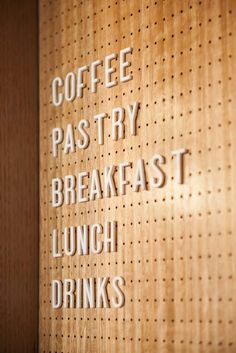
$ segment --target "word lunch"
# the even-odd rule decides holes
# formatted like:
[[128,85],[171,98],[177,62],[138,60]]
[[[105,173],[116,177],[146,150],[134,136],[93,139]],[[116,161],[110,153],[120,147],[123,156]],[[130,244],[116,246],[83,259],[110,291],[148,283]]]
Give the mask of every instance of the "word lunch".
[[78,256],[103,253],[110,252],[117,252],[117,222],[114,221],[110,222],[106,221],[104,225],[97,223],[89,225],[85,224],[76,226],[65,227],[63,232],[59,232],[58,229],[53,229],[52,236],[52,257],[59,258],[65,256],[74,256],[76,253]]

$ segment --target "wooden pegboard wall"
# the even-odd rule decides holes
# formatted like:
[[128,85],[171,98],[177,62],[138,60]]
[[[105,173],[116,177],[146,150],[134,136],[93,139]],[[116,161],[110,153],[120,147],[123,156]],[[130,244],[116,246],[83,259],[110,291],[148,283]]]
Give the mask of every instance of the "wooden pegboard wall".
[[[236,352],[235,333],[235,233],[236,229],[234,204],[236,171],[234,161],[236,144],[234,136],[235,124],[235,4],[233,0],[221,1],[104,1],[41,0],[40,5],[40,127],[41,169],[40,173],[41,223],[40,258],[40,352],[61,352],[65,353],[84,352]],[[136,193],[129,192],[124,196],[56,208],[51,205],[51,179],[76,173],[80,170],[104,169],[105,166],[143,158],[147,160],[157,152],[166,157],[165,171],[167,178],[164,188]],[[108,89],[101,84],[96,95],[85,89],[83,99],[65,103],[60,107],[53,107],[51,100],[52,81],[55,76],[64,77],[69,72],[126,47],[133,47],[131,72],[135,79]],[[90,125],[91,143],[89,149],[68,155],[60,151],[58,158],[52,157],[51,138],[52,128],[59,126],[65,128],[68,123],[77,124],[82,117],[92,121],[94,115],[103,111],[109,114],[115,106],[125,107],[135,101],[140,102],[137,135],[113,142],[109,136],[109,119],[105,128],[107,135],[104,145],[97,146],[96,126]],[[125,278],[125,307],[118,309],[51,309],[51,280],[56,279],[113,276],[119,274]],[[52,258],[52,229],[107,221],[118,221],[117,252],[99,255]],[[187,148],[184,185],[175,183],[170,152],[179,147]]]

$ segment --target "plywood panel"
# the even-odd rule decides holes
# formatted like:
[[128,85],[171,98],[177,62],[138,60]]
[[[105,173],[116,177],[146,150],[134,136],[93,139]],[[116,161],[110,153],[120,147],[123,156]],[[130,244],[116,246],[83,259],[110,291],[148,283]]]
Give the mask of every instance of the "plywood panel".
[[[236,196],[235,180],[236,172],[234,161],[236,150],[234,135],[235,125],[235,1],[116,1],[112,0],[86,1],[40,0],[40,201],[41,207],[40,258],[40,352],[198,352],[232,352],[236,351],[235,332],[235,274],[235,233],[236,229],[234,201]],[[167,178],[161,188],[150,189],[135,193],[128,185],[126,194],[53,208],[51,194],[52,179],[85,171],[91,172],[95,168],[104,173],[105,166],[118,165],[123,162],[132,162],[133,168],[127,171],[127,179],[133,180],[136,160],[142,158],[147,162],[156,154],[164,155],[166,162],[162,167]],[[105,88],[102,66],[97,69],[101,81],[95,94],[89,88],[89,75],[85,74],[87,86],[84,90],[84,96],[56,107],[52,103],[52,80],[57,76],[65,78],[68,72],[77,72],[78,68],[98,59],[104,60],[105,56],[132,46],[131,66],[128,70],[134,79],[111,88]],[[124,277],[125,305],[121,308],[66,308],[52,309],[51,288],[53,279],[112,277],[117,275]],[[57,228],[60,233],[66,227],[105,222],[117,220],[117,252],[57,258],[52,257],[52,231]],[[65,154],[61,144],[57,158],[52,155],[52,128],[59,127],[66,129],[69,123],[76,126],[81,119],[89,119],[90,144],[87,149]],[[140,103],[136,136],[129,136],[116,142],[111,139],[111,112],[114,107],[126,107],[136,101]],[[174,160],[170,151],[185,147],[189,151],[184,157],[184,179],[182,184],[177,183]],[[99,145],[94,115],[106,112],[110,118],[105,120],[105,145]],[[147,165],[147,176],[152,175]],[[119,70],[117,61],[113,65]]]

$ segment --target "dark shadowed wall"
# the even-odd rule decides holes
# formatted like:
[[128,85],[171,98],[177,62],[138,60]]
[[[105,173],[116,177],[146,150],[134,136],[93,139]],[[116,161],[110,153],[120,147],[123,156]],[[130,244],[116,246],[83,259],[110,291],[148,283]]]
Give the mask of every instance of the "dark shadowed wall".
[[0,353],[31,353],[37,351],[38,302],[38,8],[36,0],[2,0],[0,4]]

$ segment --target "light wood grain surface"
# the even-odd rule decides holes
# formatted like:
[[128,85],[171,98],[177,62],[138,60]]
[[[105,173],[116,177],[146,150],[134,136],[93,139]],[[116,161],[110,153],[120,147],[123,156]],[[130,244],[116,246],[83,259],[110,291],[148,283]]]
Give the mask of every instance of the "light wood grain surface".
[[[234,0],[219,1],[174,1],[56,0],[50,1],[40,0],[40,203],[41,207],[40,254],[40,352],[87,353],[133,352],[137,353],[176,352],[236,352],[235,334],[236,326],[235,284],[236,268],[235,264],[236,226],[235,200],[236,156],[235,127],[236,99],[235,72],[235,20],[236,4]],[[126,195],[97,200],[84,203],[53,208],[51,202],[51,184],[52,178],[98,169],[128,161],[133,163],[141,157],[146,161],[158,153],[166,157],[164,168],[166,179],[164,187],[135,193],[128,188]],[[127,47],[133,47],[130,71],[134,79],[109,89],[100,84],[96,95],[86,88],[83,97],[54,108],[52,104],[52,79],[57,76],[65,78],[66,74],[105,56]],[[100,277],[124,276],[125,305],[121,308],[69,309],[51,309],[51,283],[53,279]],[[52,230],[82,224],[102,223],[115,220],[118,225],[117,252],[93,255],[52,258]],[[126,107],[136,101],[140,102],[136,136],[127,136],[124,140],[112,141],[110,128],[111,119],[105,120],[105,145],[97,145],[97,128],[93,121],[94,114],[105,112],[109,115],[115,106]],[[66,155],[61,148],[57,158],[52,157],[51,134],[54,127],[66,127],[69,122],[75,125],[83,118],[90,120],[90,148]],[[185,147],[190,152],[185,156],[183,184],[177,184],[174,175],[174,163],[170,151]],[[99,74],[103,82],[103,70],[99,68]]]

